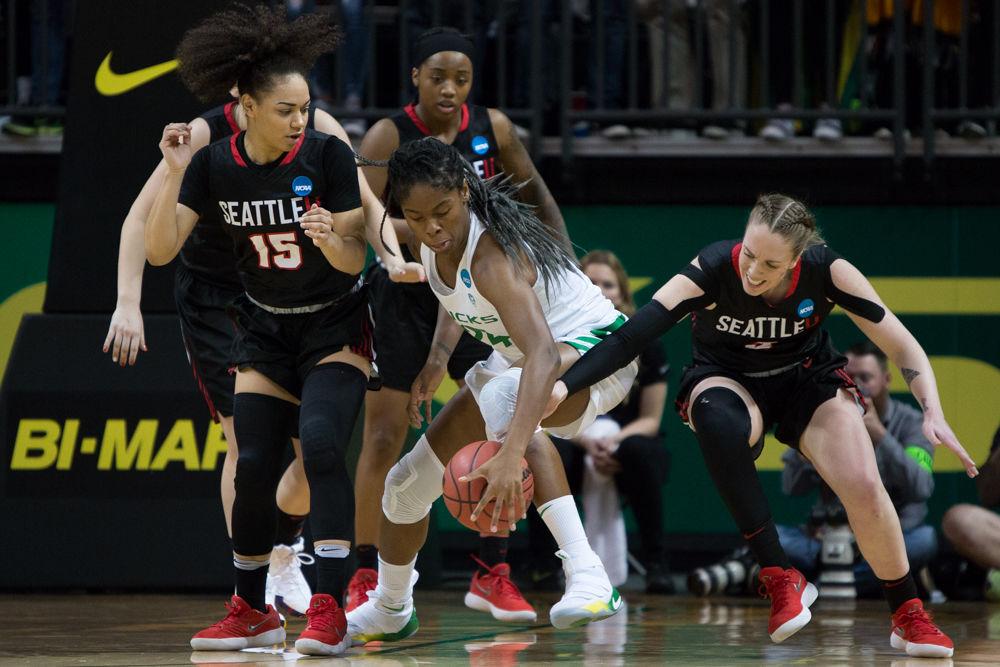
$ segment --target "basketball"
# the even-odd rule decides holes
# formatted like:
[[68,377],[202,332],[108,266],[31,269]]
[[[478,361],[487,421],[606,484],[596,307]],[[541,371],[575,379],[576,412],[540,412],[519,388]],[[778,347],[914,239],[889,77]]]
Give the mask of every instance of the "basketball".
[[[472,530],[484,533],[490,533],[492,514],[495,501],[491,501],[484,509],[475,522],[470,519],[470,515],[480,500],[487,484],[486,479],[478,478],[465,482],[458,482],[459,478],[476,469],[498,452],[502,445],[493,441],[476,441],[465,446],[451,458],[444,472],[444,500],[449,511],[460,523]],[[522,489],[525,507],[532,501],[534,483],[532,474],[526,462],[522,457]],[[510,525],[505,512],[498,522],[498,530],[508,530]]]

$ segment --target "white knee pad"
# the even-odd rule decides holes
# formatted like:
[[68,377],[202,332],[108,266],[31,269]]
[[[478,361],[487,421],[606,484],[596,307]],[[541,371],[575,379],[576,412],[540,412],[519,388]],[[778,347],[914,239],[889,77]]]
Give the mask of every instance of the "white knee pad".
[[385,515],[393,524],[413,524],[427,516],[433,503],[443,493],[443,476],[444,466],[434,453],[424,435],[420,438],[411,451],[401,458],[389,472],[386,479],[382,501],[382,508]]
[[500,440],[505,436],[512,420],[515,410],[519,385],[522,369],[517,367],[508,369],[491,379],[484,385],[479,395],[479,408],[484,419],[487,435],[490,440]]

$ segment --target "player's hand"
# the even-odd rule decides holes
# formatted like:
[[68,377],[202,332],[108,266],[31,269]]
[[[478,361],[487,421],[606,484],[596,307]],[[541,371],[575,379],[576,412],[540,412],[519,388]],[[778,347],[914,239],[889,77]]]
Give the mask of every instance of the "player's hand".
[[108,332],[102,348],[104,353],[111,351],[112,355],[112,361],[123,367],[127,365],[134,365],[140,351],[148,351],[145,340],[143,319],[138,305],[128,305],[118,304],[112,316]]
[[930,443],[936,446],[945,446],[959,458],[970,478],[976,477],[979,473],[977,466],[964,448],[959,442],[953,431],[942,415],[925,413],[922,428],[924,434]]
[[314,245],[321,248],[332,246],[340,237],[332,228],[333,220],[332,213],[314,203],[311,208],[300,218],[300,225],[306,235],[313,240]]
[[420,428],[423,419],[421,409],[423,407],[427,423],[432,421],[432,408],[433,396],[443,380],[447,367],[447,359],[443,362],[429,358],[411,386],[410,398],[408,406],[409,423],[415,428]]
[[568,391],[566,386],[561,380],[557,380],[553,386],[548,403],[543,414],[543,420],[555,412],[568,395]]
[[171,171],[183,171],[189,164],[193,155],[191,144],[191,127],[185,123],[169,123],[164,129],[159,146],[168,167]]
[[497,533],[502,512],[506,511],[510,530],[516,530],[516,521],[526,515],[522,484],[522,469],[520,457],[505,453],[507,448],[501,448],[498,453],[476,469],[459,478],[458,482],[466,482],[480,477],[487,481],[487,486],[479,502],[470,515],[471,521],[476,521],[480,513],[485,510],[491,501],[495,500],[491,519],[490,532]]
[[396,261],[384,264],[391,281],[397,283],[421,283],[426,282],[426,276],[424,268],[422,264],[418,262],[408,262]]
[[622,467],[619,461],[611,454],[603,452],[593,459],[594,463],[594,469],[605,476],[612,477],[622,471]]

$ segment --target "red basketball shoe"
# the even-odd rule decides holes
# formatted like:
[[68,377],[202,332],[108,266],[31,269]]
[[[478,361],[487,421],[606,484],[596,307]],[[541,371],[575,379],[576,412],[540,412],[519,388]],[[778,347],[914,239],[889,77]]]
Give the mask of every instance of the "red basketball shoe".
[[352,644],[347,632],[347,624],[345,612],[339,607],[333,597],[327,594],[313,594],[306,616],[308,620],[306,627],[295,642],[295,647],[298,652],[307,655],[340,655]]
[[226,606],[229,610],[228,614],[219,622],[195,634],[190,641],[191,647],[196,650],[233,651],[249,648],[266,647],[284,642],[286,636],[277,611],[271,605],[267,605],[267,613],[262,613],[252,608],[239,596],[234,595]]
[[350,579],[347,589],[347,602],[346,611],[350,612],[367,601],[369,592],[375,589],[377,585],[377,571],[369,568],[359,568]]
[[805,626],[812,619],[809,607],[817,598],[817,589],[795,568],[768,567],[760,569],[759,578],[762,585],[760,593],[764,596],[771,598],[771,610],[768,631],[773,642],[778,643],[783,641]]
[[538,618],[536,612],[524,598],[517,587],[510,579],[510,566],[506,563],[497,564],[491,568],[473,555],[473,560],[488,572],[484,575],[477,571],[473,576],[469,590],[465,596],[465,605],[474,610],[488,612],[498,621],[533,622]]
[[904,650],[909,656],[940,658],[953,656],[954,646],[952,640],[937,627],[919,599],[915,598],[903,604],[892,617],[892,632],[889,640],[893,648]]

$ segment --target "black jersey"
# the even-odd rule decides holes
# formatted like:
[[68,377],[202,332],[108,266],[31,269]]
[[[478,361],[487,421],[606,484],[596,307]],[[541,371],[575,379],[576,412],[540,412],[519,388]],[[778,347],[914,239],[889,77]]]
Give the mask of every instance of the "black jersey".
[[[221,224],[221,217],[215,208],[205,212],[182,247],[180,253],[181,260],[188,269],[202,279],[239,290],[241,285],[236,265],[233,242]],[[198,116],[207,123],[210,133],[209,144],[241,132],[233,112],[236,105],[235,100],[226,104],[218,106]],[[314,128],[314,113],[310,113],[307,127]]]
[[813,354],[821,344],[820,325],[834,307],[830,266],[839,256],[825,245],[811,247],[805,251],[793,270],[790,284],[782,300],[773,306],[759,296],[748,295],[743,289],[738,262],[742,244],[738,239],[713,243],[699,252],[698,262],[707,279],[705,290],[716,306],[711,309],[702,309],[692,313],[692,349],[695,363],[710,363],[747,373],[775,370],[800,362]]
[[218,211],[221,224],[233,240],[241,279],[248,296],[259,304],[279,308],[299,308],[328,303],[351,291],[358,282],[358,276],[346,274],[333,268],[300,226],[300,217],[315,203],[335,214],[361,207],[354,153],[341,139],[307,129],[292,149],[268,165],[255,165],[247,155],[244,144],[245,131],[215,142],[196,153],[184,176],[179,202],[201,214]]
[[[463,104],[460,111],[461,117],[459,130],[452,144],[472,166],[476,173],[482,178],[490,178],[498,173],[499,147],[494,134],[489,112],[486,107]],[[399,112],[390,117],[398,132],[400,145],[432,135],[430,130],[418,115],[412,103]]]

